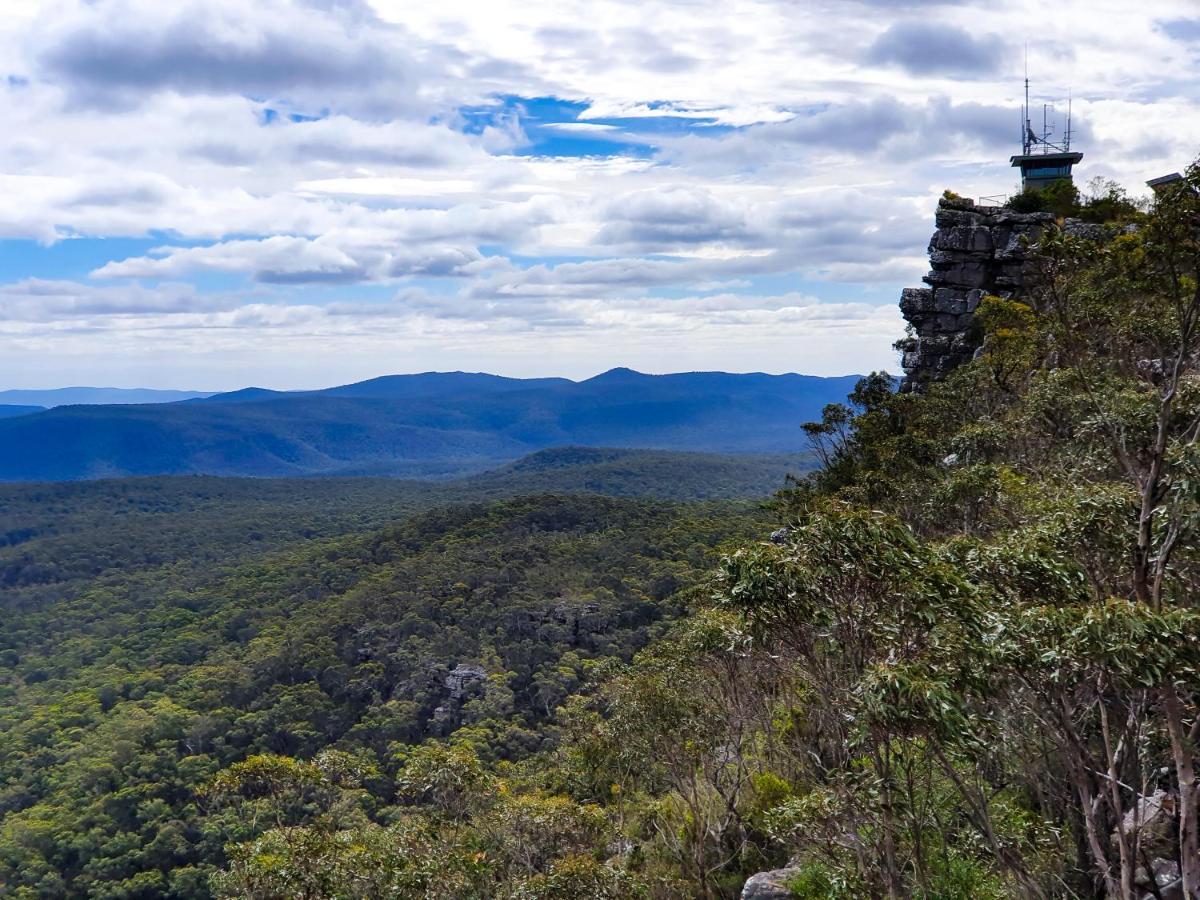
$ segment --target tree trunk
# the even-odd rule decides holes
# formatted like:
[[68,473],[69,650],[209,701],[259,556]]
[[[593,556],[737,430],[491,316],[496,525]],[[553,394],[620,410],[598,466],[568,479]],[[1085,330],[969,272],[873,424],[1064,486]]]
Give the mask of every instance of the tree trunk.
[[1184,710],[1174,683],[1163,689],[1164,708],[1169,734],[1179,793],[1179,850],[1183,892],[1186,898],[1200,898],[1200,825],[1197,821],[1197,789],[1193,749],[1190,737],[1184,723]]
[[[1132,833],[1127,833],[1125,829],[1125,811],[1121,795],[1121,784],[1118,766],[1118,756],[1124,740],[1117,742],[1115,750],[1105,700],[1101,697],[1098,704],[1107,766],[1106,786],[1114,820],[1117,824],[1115,831],[1119,855],[1121,900],[1134,900],[1134,877],[1136,861],[1137,830],[1141,823],[1134,821]],[[1102,693],[1101,685],[1097,685],[1098,693]]]
[[892,795],[892,773],[889,756],[889,751],[886,747],[881,751],[876,751],[875,756],[876,771],[880,775],[882,788],[880,809],[881,817],[881,837],[884,873],[889,900],[897,900],[907,896],[902,875],[897,864],[895,838],[896,828]]

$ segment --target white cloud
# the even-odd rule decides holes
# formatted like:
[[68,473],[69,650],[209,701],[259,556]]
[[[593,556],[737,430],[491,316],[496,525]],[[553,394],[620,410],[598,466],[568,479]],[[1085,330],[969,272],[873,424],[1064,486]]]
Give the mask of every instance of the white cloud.
[[[605,361],[711,368],[759,357],[799,371],[842,358],[846,367],[890,364],[899,319],[884,295],[920,277],[934,198],[946,187],[977,196],[1010,190],[1024,41],[1034,20],[1028,58],[1037,96],[1062,98],[1073,88],[1081,181],[1101,173],[1138,190],[1145,179],[1185,166],[1200,149],[1200,89],[1193,78],[1200,30],[1193,0],[941,3],[929,0],[748,0],[737,5],[670,0],[443,0],[433,5],[384,0],[180,0],[13,0],[0,6],[0,238],[54,242],[77,237],[143,238],[159,248],[115,251],[86,270],[39,281],[17,264],[0,273],[0,330],[18,343],[0,359],[0,382],[43,371],[33,358],[64,359],[89,334],[95,379],[148,351],[146,335],[175,348],[210,347],[213,373],[265,361],[293,378],[328,365],[463,367],[529,371],[532,340],[549,341],[536,364],[571,369]],[[546,122],[537,97],[573,101],[576,119]],[[627,138],[644,151],[611,155]],[[789,285],[826,296],[796,298]],[[555,138],[539,157],[538,135]],[[569,155],[572,140],[591,155]]]
[[136,285],[119,287],[90,285],[67,281],[30,278],[0,286],[0,321],[8,323],[54,323],[61,326],[83,319],[137,315],[171,316],[231,308],[246,301],[221,294],[200,294],[191,285],[166,283],[153,288]]
[[93,272],[97,278],[174,278],[202,272],[249,272],[256,281],[271,283],[348,283],[372,280],[383,280],[413,275],[441,276],[459,274],[466,266],[483,259],[476,249],[468,247],[425,247],[414,250],[360,244],[348,249],[325,237],[314,239],[285,236],[274,236],[266,239],[229,241],[206,246],[186,248],[159,248],[158,255],[110,262]]
[[[529,376],[555,374],[585,378],[618,362],[651,372],[706,368],[717,357],[732,371],[806,371],[824,375],[867,370],[892,362],[892,352],[879,353],[901,326],[897,308],[858,302],[827,303],[806,295],[697,294],[683,297],[607,300],[559,298],[497,302],[476,301],[473,309],[463,309],[463,300],[407,291],[384,303],[318,305],[229,296],[203,307],[179,302],[170,290],[142,291],[137,301],[108,306],[109,290],[83,285],[27,285],[21,303],[46,292],[59,299],[29,307],[30,316],[14,316],[10,295],[0,292],[0,337],[13,361],[22,365],[22,377],[11,382],[24,385],[77,382],[101,364],[131,383],[143,383],[164,366],[180,380],[216,390],[253,384],[275,387],[319,387],[336,371],[351,380],[398,369],[394,361],[404,358],[407,370],[482,368]],[[213,353],[226,363],[218,369],[210,366]]]
[[88,3],[49,3],[29,46],[38,72],[48,81],[61,85],[73,103],[98,106],[131,105],[160,92],[215,95],[238,94],[278,101],[326,104],[334,100],[344,108],[398,111],[418,107],[417,58],[424,47],[412,44],[401,26],[384,24],[365,3],[290,2],[286,0],[257,0],[252,4],[222,0],[180,0],[170,3],[148,3],[137,0],[98,0]]

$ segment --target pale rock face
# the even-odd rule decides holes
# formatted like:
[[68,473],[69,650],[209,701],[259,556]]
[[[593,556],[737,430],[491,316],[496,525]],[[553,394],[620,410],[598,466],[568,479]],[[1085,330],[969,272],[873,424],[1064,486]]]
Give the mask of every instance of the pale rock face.
[[468,686],[472,683],[485,680],[487,676],[486,672],[481,666],[465,664],[459,664],[446,676],[444,684],[452,699],[458,700],[463,697]]
[[[1136,803],[1126,812],[1118,828],[1130,838],[1137,837],[1140,851],[1151,857],[1170,854],[1173,846],[1173,836],[1172,831],[1177,820],[1178,798],[1176,794],[1158,788],[1152,794],[1139,796]],[[1113,846],[1117,846],[1117,829],[1109,838]]]
[[1150,889],[1141,896],[1139,900],[1186,900],[1183,893],[1179,864],[1172,860],[1157,858],[1152,861],[1149,873],[1144,867],[1140,867],[1135,873],[1135,885],[1140,888]]
[[798,874],[798,870],[793,868],[786,868],[754,874],[746,881],[741,896],[741,900],[789,900],[792,896],[788,883]]
[[1055,218],[1049,213],[1019,213],[999,207],[976,206],[972,199],[941,199],[935,217],[937,229],[929,244],[931,270],[923,279],[929,287],[904,289],[900,303],[902,314],[912,327],[913,335],[898,343],[906,376],[902,390],[919,390],[923,384],[941,379],[958,366],[971,360],[982,341],[975,324],[975,313],[985,293],[1006,296],[1017,295],[1029,279],[1028,248]]

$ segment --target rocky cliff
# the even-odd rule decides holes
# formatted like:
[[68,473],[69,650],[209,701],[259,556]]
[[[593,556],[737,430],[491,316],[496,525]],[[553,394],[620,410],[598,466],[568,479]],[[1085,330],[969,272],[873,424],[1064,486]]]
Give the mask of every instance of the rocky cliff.
[[1003,207],[978,206],[970,198],[941,198],[935,217],[936,230],[929,243],[930,271],[923,279],[929,287],[904,289],[900,303],[902,314],[910,326],[910,335],[897,345],[903,351],[902,365],[906,375],[902,390],[917,390],[930,381],[940,379],[957,366],[971,359],[982,339],[975,324],[975,312],[984,294],[1011,296],[1019,294],[1032,275],[1028,247],[1055,218],[1051,213],[1018,213]]

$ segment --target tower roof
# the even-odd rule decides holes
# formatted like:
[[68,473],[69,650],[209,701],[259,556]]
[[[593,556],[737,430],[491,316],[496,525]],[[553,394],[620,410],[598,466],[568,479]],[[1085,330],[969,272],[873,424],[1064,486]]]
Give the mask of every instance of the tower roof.
[[1036,153],[1030,153],[1012,156],[1009,161],[1013,167],[1027,168],[1033,166],[1074,165],[1082,160],[1084,153],[1075,151],[1058,151],[1060,152]]

